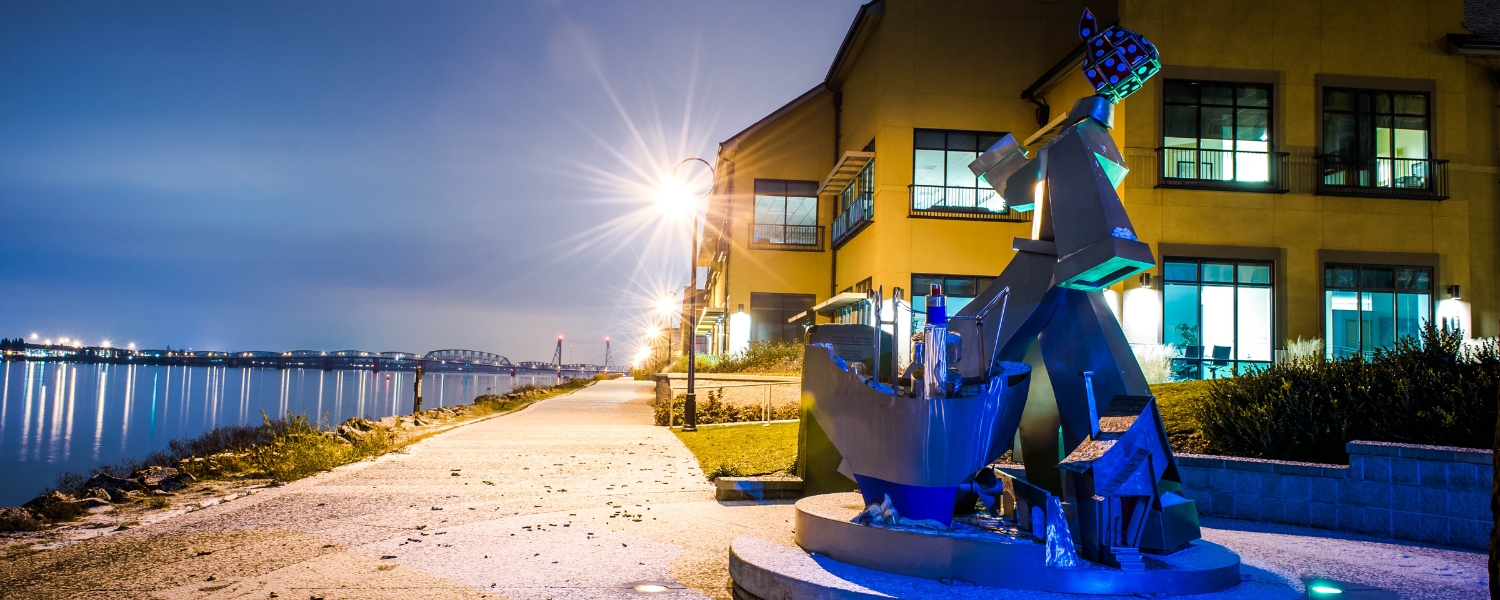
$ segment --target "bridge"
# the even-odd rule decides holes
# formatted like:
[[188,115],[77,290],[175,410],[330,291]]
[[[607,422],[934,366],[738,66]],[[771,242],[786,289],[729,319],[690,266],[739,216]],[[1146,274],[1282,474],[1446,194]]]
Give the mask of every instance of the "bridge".
[[626,373],[628,369],[621,365],[562,364],[559,360],[552,362],[524,361],[516,364],[505,356],[481,351],[458,349],[435,350],[424,355],[402,352],[375,352],[355,350],[324,351],[300,350],[278,352],[268,351],[213,351],[141,350],[25,343],[20,340],[7,340],[0,348],[4,360],[72,362],[161,366],[187,366],[251,368],[394,371],[437,373],[518,374],[545,372],[567,377],[587,377],[601,373]]

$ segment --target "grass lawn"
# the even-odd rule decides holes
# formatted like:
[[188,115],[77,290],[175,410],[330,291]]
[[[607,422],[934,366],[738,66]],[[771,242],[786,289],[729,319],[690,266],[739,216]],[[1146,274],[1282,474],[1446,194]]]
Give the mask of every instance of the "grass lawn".
[[767,424],[755,423],[728,425],[700,426],[698,431],[685,433],[674,427],[673,432],[694,454],[708,478],[763,475],[790,472],[796,458],[798,427],[797,421]]

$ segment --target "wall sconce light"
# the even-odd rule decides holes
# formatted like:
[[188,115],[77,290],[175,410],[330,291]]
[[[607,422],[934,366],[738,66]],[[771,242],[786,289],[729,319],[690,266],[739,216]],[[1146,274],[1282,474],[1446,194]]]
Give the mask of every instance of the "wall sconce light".
[[1142,288],[1151,288],[1152,282],[1152,274],[1148,272],[1142,273],[1139,279]]
[[1461,285],[1457,284],[1453,284],[1446,287],[1451,299],[1456,300],[1461,299]]

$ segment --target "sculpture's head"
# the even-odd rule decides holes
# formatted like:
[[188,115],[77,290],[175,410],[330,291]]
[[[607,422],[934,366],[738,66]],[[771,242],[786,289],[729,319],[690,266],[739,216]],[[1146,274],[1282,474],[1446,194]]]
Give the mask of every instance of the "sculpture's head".
[[1141,35],[1118,26],[1112,26],[1101,31],[1095,16],[1086,8],[1080,20],[1079,33],[1086,45],[1086,52],[1083,63],[1083,71],[1099,95],[1113,102],[1118,102],[1141,88],[1145,82],[1160,69],[1159,55],[1157,49]]

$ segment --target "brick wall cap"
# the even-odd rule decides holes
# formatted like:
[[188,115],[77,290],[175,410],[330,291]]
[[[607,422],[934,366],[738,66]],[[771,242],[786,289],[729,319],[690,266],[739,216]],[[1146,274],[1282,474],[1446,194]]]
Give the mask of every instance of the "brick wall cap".
[[1417,459],[1482,464],[1491,464],[1494,451],[1488,449],[1480,449],[1445,446],[1365,441],[1351,441],[1346,444],[1346,451],[1352,455],[1392,456]]

